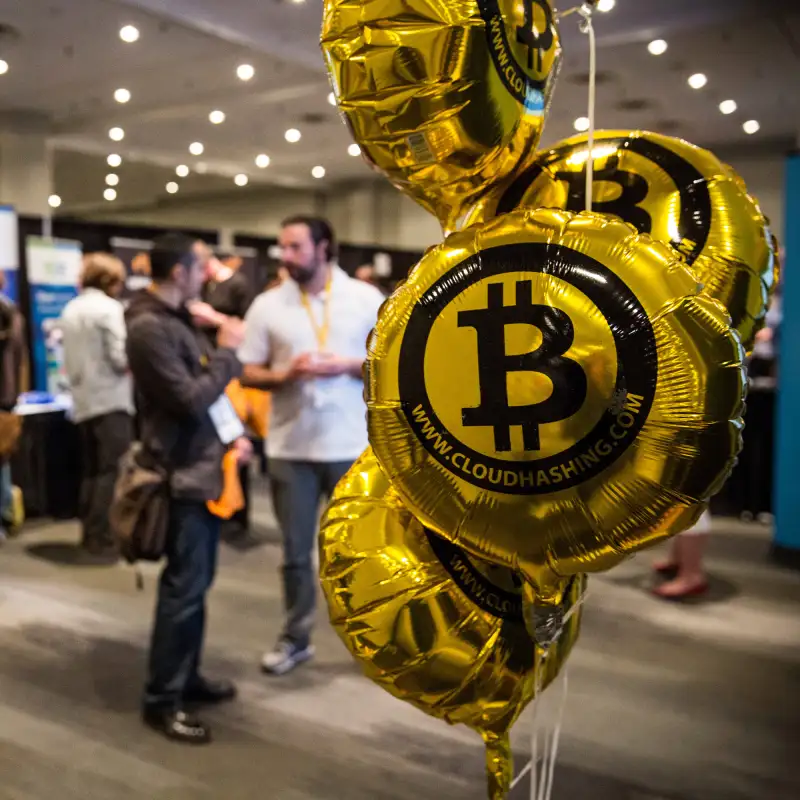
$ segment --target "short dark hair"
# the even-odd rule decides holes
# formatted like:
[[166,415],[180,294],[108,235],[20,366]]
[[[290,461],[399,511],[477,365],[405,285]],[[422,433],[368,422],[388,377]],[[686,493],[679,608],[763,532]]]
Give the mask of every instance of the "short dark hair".
[[170,279],[173,270],[176,265],[181,264],[187,268],[191,266],[194,260],[193,247],[193,239],[179,233],[168,233],[155,238],[150,254],[151,276],[154,281],[165,281]]
[[284,220],[281,224],[281,229],[293,225],[305,225],[309,228],[312,239],[315,245],[319,245],[323,241],[328,241],[327,256],[329,262],[338,256],[338,245],[332,225],[325,218],[321,217],[306,215],[295,215]]

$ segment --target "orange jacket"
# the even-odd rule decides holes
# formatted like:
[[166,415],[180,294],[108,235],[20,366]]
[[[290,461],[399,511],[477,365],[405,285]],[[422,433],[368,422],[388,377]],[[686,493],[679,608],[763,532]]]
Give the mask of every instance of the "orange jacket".
[[[260,438],[265,439],[267,433],[270,398],[269,393],[242,387],[238,380],[230,383],[226,389],[226,393],[243,424],[250,427]],[[229,519],[246,505],[239,475],[239,467],[236,450],[229,450],[225,455],[222,462],[223,478],[223,487],[221,495],[216,501],[210,501],[206,504],[210,512],[221,519]]]

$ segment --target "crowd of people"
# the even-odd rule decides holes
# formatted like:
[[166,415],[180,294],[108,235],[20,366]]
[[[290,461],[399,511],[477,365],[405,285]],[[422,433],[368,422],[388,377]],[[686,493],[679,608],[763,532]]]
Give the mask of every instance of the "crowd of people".
[[324,219],[300,216],[285,220],[280,231],[281,268],[268,289],[256,296],[235,257],[217,258],[204,244],[174,233],[158,237],[150,254],[150,285],[120,303],[126,276],[122,262],[107,253],[86,256],[81,294],[66,307],[63,317],[65,363],[74,398],[74,419],[80,429],[85,467],[81,501],[82,543],[89,552],[102,554],[115,547],[108,512],[114,505],[119,462],[134,445],[167,473],[168,509],[164,568],[160,579],[142,707],[144,723],[178,741],[201,744],[210,740],[210,728],[193,712],[198,705],[227,701],[237,694],[232,683],[207,677],[201,670],[207,593],[214,578],[221,521],[217,504],[226,491],[223,461],[229,453],[244,465],[252,456],[251,438],[228,395],[232,384],[269,395],[271,410],[266,445],[274,510],[282,533],[285,622],[262,660],[263,671],[281,676],[313,657],[312,633],[317,592],[313,556],[319,504],[367,445],[362,378],[366,341],[385,296],[368,280],[352,278],[338,266],[335,233]]
[[[282,628],[260,662],[264,671],[280,677],[314,657],[312,638],[317,590],[313,555],[320,504],[368,444],[362,378],[367,338],[386,295],[376,287],[375,271],[364,265],[353,278],[338,266],[336,236],[326,219],[298,215],[282,222],[279,238],[280,266],[260,293],[241,270],[242,262],[236,255],[215,255],[207,245],[175,233],[157,238],[149,255],[149,285],[123,298],[127,272],[119,258],[102,252],[85,256],[80,294],[67,305],[61,320],[65,365],[73,400],[73,417],[81,434],[83,467],[80,506],[82,546],[90,555],[117,555],[120,537],[113,535],[110,512],[118,501],[121,465],[133,452],[164,473],[167,508],[163,552],[166,562],[160,578],[142,706],[144,722],[175,740],[190,743],[210,742],[210,728],[192,711],[199,705],[232,699],[237,692],[232,683],[207,677],[201,669],[207,594],[214,578],[221,526],[243,503],[228,503],[231,479],[244,497],[255,440],[268,461],[273,508],[282,534],[283,558],[281,573],[285,614]],[[653,566],[666,579],[653,590],[663,599],[680,599],[704,593],[709,588],[702,559],[711,519],[705,513],[696,527],[675,540],[667,558]],[[26,361],[20,316],[0,299],[0,369],[13,370]],[[0,397],[0,441],[17,394]],[[238,409],[232,387],[253,397],[249,418]],[[10,485],[6,464],[0,463],[4,498]]]

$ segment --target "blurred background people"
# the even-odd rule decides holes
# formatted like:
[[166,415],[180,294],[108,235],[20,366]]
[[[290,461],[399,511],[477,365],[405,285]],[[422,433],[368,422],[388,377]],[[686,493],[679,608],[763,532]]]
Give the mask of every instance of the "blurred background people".
[[80,503],[83,548],[92,555],[112,554],[115,547],[109,524],[108,512],[112,502],[118,462],[130,446],[133,426],[133,400],[126,353],[126,335],[123,306],[118,299],[125,285],[125,268],[120,260],[110,254],[94,253],[84,258],[80,295],[66,305],[59,326],[62,332],[65,368],[72,394],[74,419],[80,430],[83,468]]
[[192,705],[223,702],[235,698],[236,688],[228,681],[214,681],[203,676],[200,671],[205,629],[206,597],[216,571],[220,521],[208,507],[221,496],[223,485],[222,460],[230,444],[241,451],[241,461],[249,457],[249,444],[238,438],[229,441],[216,412],[224,416],[228,403],[223,394],[231,381],[238,377],[242,367],[234,351],[243,340],[243,321],[228,316],[219,329],[217,347],[212,353],[197,330],[186,305],[200,293],[203,279],[202,263],[193,251],[191,240],[174,233],[157,238],[150,256],[153,285],[133,298],[127,312],[128,353],[135,384],[144,451],[170,471],[170,502],[166,565],[161,576],[150,649],[148,677],[143,702],[144,723],[172,739],[191,745],[210,742],[210,728],[189,710]]
[[366,341],[384,297],[376,288],[350,277],[335,262],[337,253],[334,232],[326,220],[310,216],[296,216],[282,222],[279,243],[287,279],[255,300],[246,318],[246,339],[238,354],[244,365],[243,382],[247,385],[272,391],[272,412],[267,446],[274,508],[283,536],[283,587],[286,618],[274,649],[264,655],[261,665],[266,672],[281,676],[314,656],[311,640],[317,590],[313,559],[319,505],[367,445],[362,369],[366,354]]
[[693,528],[679,535],[672,540],[667,558],[654,564],[654,570],[667,580],[654,589],[653,593],[662,599],[677,601],[699,596],[708,592],[709,584],[703,561],[711,526],[711,514],[706,510]]
[[13,522],[13,486],[9,458],[16,446],[21,428],[21,422],[13,412],[20,394],[27,390],[29,381],[28,352],[25,334],[25,321],[15,304],[4,293],[6,286],[5,272],[0,271],[0,542],[6,538],[7,531]]
[[206,268],[206,279],[201,296],[202,300],[207,303],[216,311],[226,316],[244,318],[254,297],[254,292],[249,278],[240,270],[244,259],[234,254],[225,254],[217,257],[212,255],[209,259]]

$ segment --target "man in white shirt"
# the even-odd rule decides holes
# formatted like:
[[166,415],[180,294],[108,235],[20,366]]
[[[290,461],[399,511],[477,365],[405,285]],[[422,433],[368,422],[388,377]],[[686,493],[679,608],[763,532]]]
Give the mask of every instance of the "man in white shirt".
[[318,586],[312,558],[320,497],[327,496],[368,444],[363,395],[362,369],[366,354],[366,342],[384,298],[376,288],[351,278],[335,264],[336,246],[333,230],[324,219],[300,216],[283,222],[279,243],[288,279],[256,298],[246,317],[246,337],[238,355],[244,365],[243,384],[273,392],[267,449],[274,505],[283,538],[284,555],[283,574],[286,621],[275,649],[265,655],[261,666],[268,672],[280,676],[314,656],[310,640]]
[[133,397],[126,353],[126,332],[123,307],[118,299],[125,282],[125,269],[120,260],[108,254],[96,253],[85,256],[82,277],[82,293],[65,307],[60,322],[63,338],[65,366],[72,393],[74,419],[80,429],[82,444],[82,475],[80,513],[83,531],[82,545],[92,555],[102,555],[115,549],[108,519],[117,473],[117,464],[128,448],[132,437]]

